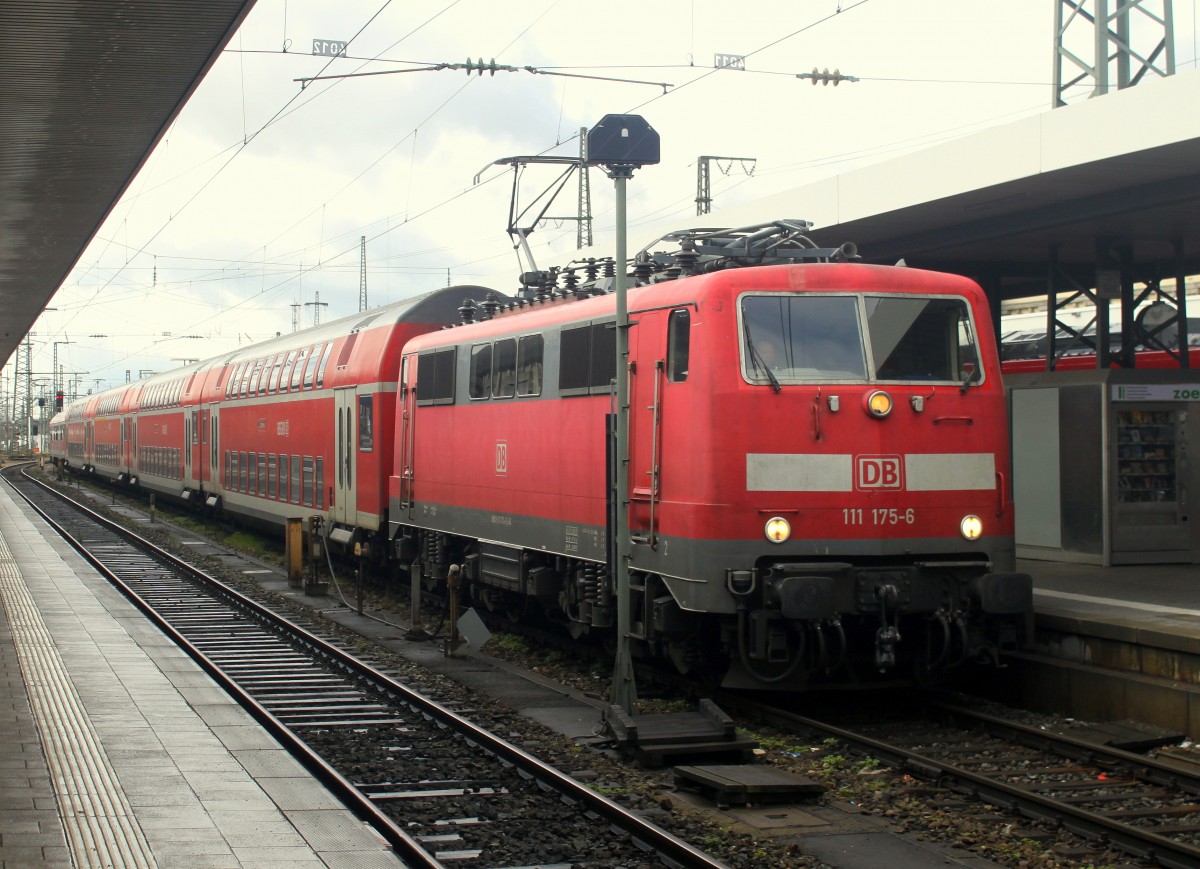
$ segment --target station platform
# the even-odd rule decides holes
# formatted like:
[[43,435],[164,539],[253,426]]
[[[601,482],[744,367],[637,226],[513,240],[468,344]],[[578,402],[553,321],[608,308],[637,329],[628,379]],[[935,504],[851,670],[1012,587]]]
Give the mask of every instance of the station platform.
[[1035,608],[1040,617],[1096,619],[1120,623],[1123,618],[1132,626],[1144,627],[1149,623],[1173,633],[1200,635],[1200,564],[1162,564],[1101,567],[1092,565],[1028,560],[1018,560],[1018,570],[1030,573],[1034,579]]
[[1030,708],[1071,714],[1096,721],[1130,719],[1174,730],[1194,739],[1200,738],[1200,566],[1192,564],[1131,565],[1104,567],[1082,564],[1019,560],[1017,569],[1031,574],[1034,581],[1034,614],[1029,655],[1017,656],[1024,664],[1007,677],[1000,699]]
[[347,810],[217,685],[68,546],[0,485],[0,867],[280,867],[315,866],[392,867],[404,865],[382,838]]

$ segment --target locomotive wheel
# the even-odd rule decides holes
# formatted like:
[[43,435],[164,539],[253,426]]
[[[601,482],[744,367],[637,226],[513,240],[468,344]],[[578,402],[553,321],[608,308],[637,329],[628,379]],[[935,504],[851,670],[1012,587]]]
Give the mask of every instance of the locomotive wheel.
[[524,599],[498,589],[490,587],[479,587],[473,589],[472,598],[482,603],[490,613],[504,616],[512,623],[519,623],[525,611],[525,603]]
[[567,622],[569,632],[573,640],[579,641],[590,633],[590,626],[579,621],[572,619]]
[[690,638],[685,640],[663,640],[662,647],[664,656],[675,668],[679,674],[686,675],[703,662],[703,654],[694,639]]

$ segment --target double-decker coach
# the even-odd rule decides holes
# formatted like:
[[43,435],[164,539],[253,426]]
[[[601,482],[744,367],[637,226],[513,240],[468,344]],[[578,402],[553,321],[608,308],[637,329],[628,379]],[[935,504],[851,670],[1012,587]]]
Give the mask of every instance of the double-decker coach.
[[190,502],[261,525],[276,526],[293,517],[322,516],[329,522],[333,539],[342,543],[368,538],[386,526],[386,484],[392,450],[396,383],[401,347],[413,336],[454,323],[464,298],[481,293],[481,287],[465,286],[444,289],[340,319],[72,402],[54,422],[65,430],[61,445],[51,448],[56,459],[108,478]]

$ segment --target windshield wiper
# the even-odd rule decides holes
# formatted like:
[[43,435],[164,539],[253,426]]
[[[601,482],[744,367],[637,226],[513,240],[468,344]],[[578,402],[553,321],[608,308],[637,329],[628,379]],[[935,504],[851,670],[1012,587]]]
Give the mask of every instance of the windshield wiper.
[[969,371],[966,377],[962,382],[960,386],[961,393],[965,394],[969,386],[975,381],[979,379],[980,373],[980,369],[976,366]]
[[765,372],[770,383],[775,393],[781,392],[781,385],[777,378],[767,365],[763,361],[757,351],[751,338],[748,321],[743,320],[746,343],[750,356],[756,368]]

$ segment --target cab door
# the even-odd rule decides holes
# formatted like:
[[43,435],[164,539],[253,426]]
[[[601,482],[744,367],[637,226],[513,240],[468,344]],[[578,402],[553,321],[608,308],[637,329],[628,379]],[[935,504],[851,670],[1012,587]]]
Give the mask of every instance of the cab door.
[[672,385],[686,381],[690,343],[691,310],[687,307],[669,311],[646,312],[639,317],[630,337],[632,372],[630,376],[630,529],[634,540],[656,547],[659,534],[663,501],[664,466],[668,460],[664,434],[665,408],[669,411],[668,393]]
[[335,390],[335,446],[334,499],[331,508],[331,518],[335,522],[353,526],[357,524],[356,493],[357,471],[357,430],[356,426],[357,398],[354,386]]
[[661,500],[662,424],[662,398],[666,337],[663,318],[658,311],[641,315],[630,331],[630,366],[629,457],[630,532],[635,541],[655,546],[659,518],[658,509]]

